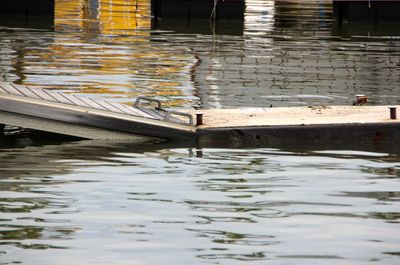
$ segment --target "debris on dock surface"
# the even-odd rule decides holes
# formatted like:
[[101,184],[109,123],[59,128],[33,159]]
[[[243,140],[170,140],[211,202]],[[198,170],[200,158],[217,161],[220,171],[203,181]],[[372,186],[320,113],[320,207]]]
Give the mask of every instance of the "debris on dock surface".
[[308,107],[287,107],[265,108],[251,108],[229,109],[212,109],[192,111],[187,111],[193,115],[201,112],[203,121],[200,127],[205,128],[241,127],[256,126],[271,126],[294,125],[350,124],[396,122],[400,123],[400,120],[395,120],[390,118],[390,108],[387,106],[312,106]]
[[201,114],[202,125],[198,126],[196,134],[198,146],[205,147],[228,147],[237,148],[261,146],[277,146],[284,143],[299,144],[306,144],[327,143],[339,146],[353,144],[393,147],[400,146],[400,119],[394,119],[393,110],[400,106],[378,106],[315,106],[311,107],[267,108],[218,109],[214,110],[199,110],[189,112],[195,114]]

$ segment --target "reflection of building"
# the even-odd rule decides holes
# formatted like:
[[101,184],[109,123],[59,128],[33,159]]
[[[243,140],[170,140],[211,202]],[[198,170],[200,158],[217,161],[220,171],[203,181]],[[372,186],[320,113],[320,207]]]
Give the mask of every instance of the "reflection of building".
[[[241,106],[246,107],[258,107],[327,104],[351,104],[354,94],[367,93],[376,104],[383,104],[385,99],[379,98],[379,90],[395,95],[392,89],[397,87],[398,81],[395,77],[398,73],[398,58],[388,55],[388,51],[398,51],[397,45],[392,41],[362,43],[356,45],[352,42],[341,41],[339,37],[332,37],[332,5],[327,1],[289,1],[253,0],[246,8],[243,38],[226,38],[219,36],[214,36],[214,45],[205,51],[204,47],[193,47],[200,61],[193,74],[198,93],[204,108],[225,108]],[[395,36],[398,30],[390,32]]]
[[347,1],[339,0],[333,0],[333,8],[335,20],[340,24],[351,21],[368,21],[374,23],[381,21],[400,21],[400,1],[376,0],[345,0]]
[[212,0],[151,0],[152,24],[152,28],[183,33],[210,35],[214,34],[223,35],[243,35],[243,22],[245,6],[245,0],[219,0],[215,2]]
[[395,34],[400,35],[400,1],[378,1],[374,0],[368,1],[338,1],[334,0],[333,2],[334,26],[332,32],[334,35],[347,36],[357,35],[380,36],[386,36]]
[[209,19],[211,16],[218,20],[228,20],[232,19],[237,20],[242,20],[243,18],[245,6],[245,0],[224,0],[222,1],[216,0],[151,0],[152,10],[152,15],[156,20],[169,18],[192,19]]
[[182,104],[183,95],[192,95],[190,80],[187,73],[191,68],[187,65],[193,63],[193,57],[183,49],[179,51],[167,45],[152,42],[150,36],[151,19],[150,14],[150,2],[146,0],[111,0],[107,1],[91,0],[55,0],[55,33],[49,33],[31,32],[24,37],[24,42],[19,38],[17,33],[8,36],[12,41],[0,44],[2,49],[11,49],[3,57],[4,76],[2,80],[57,89],[74,90],[90,94],[99,93],[103,96],[114,97],[119,101],[139,95],[170,97],[172,106]]
[[53,27],[54,19],[54,0],[29,0],[31,1],[23,0],[0,0],[0,26],[5,26],[23,28],[37,28],[50,29]]
[[[252,97],[253,95],[246,90],[249,86],[249,79],[254,78],[253,70],[245,66],[245,65],[254,61],[246,56],[247,46],[252,50],[252,47],[259,45],[270,47],[264,49],[264,52],[272,47],[273,40],[264,38],[274,29],[274,1],[254,1],[253,3],[246,6],[244,21],[244,29],[241,33],[242,37],[237,37],[234,46],[223,53],[219,53],[219,49],[224,50],[224,44],[220,43],[219,37],[215,37],[215,45],[210,48],[208,54],[200,53],[198,55],[200,63],[195,67],[196,71],[194,75],[198,95],[201,100],[202,107],[207,108],[218,108],[230,106],[237,104],[237,95],[247,101],[247,96]],[[223,56],[218,54],[224,54]]]
[[63,31],[74,30],[78,30],[83,28],[84,11],[84,0],[58,0],[55,4],[55,30],[58,31],[65,30]]
[[[243,37],[237,38],[234,45],[226,50],[220,38],[215,37],[216,44],[211,48],[207,54],[199,53],[199,58],[200,64],[196,66],[195,79],[195,84],[198,89],[198,95],[201,100],[202,107],[207,108],[218,108],[234,106],[242,103],[238,102],[239,97],[243,103],[248,102],[255,104],[260,100],[256,94],[260,91],[253,93],[251,88],[263,78],[263,73],[258,74],[257,64],[262,64],[269,57],[268,53],[272,50],[273,44],[273,39],[268,37],[274,29],[275,15],[275,4],[273,0],[262,0],[260,1],[253,1],[247,5],[245,11]],[[252,53],[256,47],[261,47],[257,55],[267,58],[255,59]],[[224,52],[219,52],[219,50],[224,50]]]
[[[151,29],[150,0],[56,0],[55,32],[5,33],[10,42],[0,42],[2,80],[61,89],[75,90],[91,94],[100,93],[107,97],[114,97],[120,101],[129,101],[138,94],[171,99],[172,106],[195,106],[200,96],[204,107],[258,106],[324,103],[345,104],[349,103],[348,95],[371,91],[375,92],[380,88],[392,95],[397,95],[398,59],[391,51],[398,51],[396,39],[400,28],[385,27],[384,34],[387,38],[371,42],[369,31],[346,31],[344,26],[337,31],[333,30],[332,2],[319,0],[307,1],[247,0],[244,21],[216,22],[214,32],[207,19],[204,27],[197,32],[199,26],[191,21],[163,20],[158,23],[159,27]],[[342,37],[355,37],[362,42],[343,41]]]
[[113,0],[115,1],[103,2],[99,2],[98,17],[100,25],[101,30],[103,34],[111,34],[136,35],[142,29],[146,30],[150,29],[151,22],[150,19],[150,10],[149,3],[144,1],[136,0],[128,1],[130,0]]
[[54,13],[54,0],[28,0],[30,1],[24,0],[0,0],[0,14],[5,15],[17,15],[29,17],[40,16],[48,16],[53,17]]

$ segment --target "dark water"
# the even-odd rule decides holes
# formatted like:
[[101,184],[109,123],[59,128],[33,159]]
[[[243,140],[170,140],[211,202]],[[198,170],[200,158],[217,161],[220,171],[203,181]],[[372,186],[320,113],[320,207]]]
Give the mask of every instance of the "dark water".
[[[26,136],[0,138],[0,264],[284,264],[391,264],[400,263],[400,157],[379,146],[355,146],[294,144],[286,146],[245,149],[208,149],[173,146],[167,144],[139,145],[113,142],[37,140]],[[209,21],[160,21],[155,29],[151,27],[149,1],[99,1],[98,5],[86,6],[79,0],[57,0],[54,28],[38,20],[35,29],[20,21],[0,25],[0,80],[103,97],[127,103],[138,95],[154,96],[166,101],[172,107],[194,107],[283,106],[339,104],[350,104],[355,94],[367,94],[371,104],[400,104],[400,27],[357,23],[338,28],[332,20],[332,8],[329,1],[247,1],[245,22],[220,22],[210,27]]]

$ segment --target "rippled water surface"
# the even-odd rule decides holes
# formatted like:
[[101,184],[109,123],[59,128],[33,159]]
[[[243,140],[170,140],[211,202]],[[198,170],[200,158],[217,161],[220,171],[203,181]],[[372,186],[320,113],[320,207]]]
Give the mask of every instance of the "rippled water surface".
[[354,23],[337,28],[332,18],[332,5],[330,1],[291,1],[247,0],[244,21],[223,21],[211,26],[209,20],[188,22],[183,20],[164,19],[152,25],[149,0],[132,1],[124,0],[103,1],[99,0],[56,0],[56,6],[54,30],[21,28],[21,23],[10,26],[0,26],[0,80],[88,94],[98,94],[120,101],[129,102],[137,95],[154,96],[166,101],[173,107],[188,107],[223,108],[242,106],[288,106],[318,104],[350,104],[356,94],[368,94],[371,104],[400,104],[400,24],[383,24]]
[[[400,263],[400,157],[379,146],[362,147],[331,145],[317,146],[310,144],[244,149],[211,149],[180,147],[163,144],[137,144],[90,141],[38,141],[29,135],[0,138],[0,264],[147,264],[337,264],[342,265],[386,264],[391,265]],[[355,94],[367,94],[371,104],[400,104],[400,27],[389,25],[350,24],[339,27],[332,21],[332,7],[329,1],[292,1],[246,0],[245,21],[222,21],[210,26],[209,21],[179,21],[168,19],[152,24],[148,0],[129,1],[121,0],[91,1],[89,6],[82,0],[57,0],[54,28],[39,20],[33,25],[0,18],[0,80],[108,98],[116,101],[129,102],[138,95],[155,96],[173,108],[187,107],[212,108],[279,106],[350,104]]]
[[35,145],[17,144],[14,148],[0,149],[1,175],[1,259],[3,264],[23,263],[28,264],[166,264],[236,264],[397,264],[399,260],[400,205],[399,200],[400,158],[386,153],[327,150],[323,151],[293,151],[261,148],[249,150],[172,148],[159,146],[139,146],[91,141],[82,141],[57,145]]

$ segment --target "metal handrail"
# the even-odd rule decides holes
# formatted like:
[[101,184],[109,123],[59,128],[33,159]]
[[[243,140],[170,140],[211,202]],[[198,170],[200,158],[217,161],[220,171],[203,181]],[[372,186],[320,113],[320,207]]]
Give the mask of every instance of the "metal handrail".
[[166,113],[165,116],[164,120],[168,120],[173,115],[180,116],[188,118],[188,123],[191,127],[192,126],[194,125],[193,116],[187,113],[177,112],[179,111],[166,110],[162,108],[162,102],[159,100],[151,98],[140,96],[138,97],[137,97],[135,102],[134,105],[136,107],[140,107],[140,102],[142,101],[155,102],[157,103],[157,107],[154,109],[163,111]]
[[194,122],[193,124],[193,116],[187,113],[185,113],[174,111],[168,110],[166,111],[167,113],[165,117],[165,120],[169,119],[171,115],[174,115],[181,116],[185,117],[189,119],[188,124],[191,126],[193,126]]
[[137,97],[135,102],[134,105],[136,107],[140,107],[140,101],[156,102],[157,104],[157,105],[156,109],[158,110],[162,110],[162,102],[159,100],[151,98],[139,96],[140,97]]

